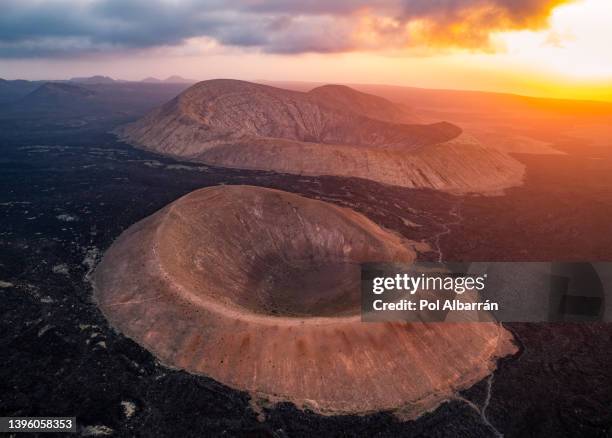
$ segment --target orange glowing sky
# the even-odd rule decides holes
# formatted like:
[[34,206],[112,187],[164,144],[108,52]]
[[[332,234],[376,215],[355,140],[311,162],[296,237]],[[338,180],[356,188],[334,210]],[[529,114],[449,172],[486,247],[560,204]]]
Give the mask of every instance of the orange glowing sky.
[[[346,83],[375,83],[437,88],[482,90],[561,98],[612,100],[612,0],[541,0],[550,5],[543,16],[515,21],[504,27],[509,18],[492,14],[489,9],[471,9],[442,24],[436,22],[446,20],[435,15],[403,21],[379,14],[373,15],[368,5],[350,13],[349,18],[334,16],[334,27],[321,27],[318,39],[339,38],[335,32],[345,25],[349,30],[344,45],[336,49],[294,51],[282,49],[266,50],[256,46],[229,44],[215,35],[196,35],[183,38],[179,44],[162,44],[138,50],[133,48],[103,51],[75,56],[14,56],[0,59],[0,77],[11,78],[50,79],[99,74],[125,79],[138,80],[148,76],[164,77],[175,74],[197,79],[228,77],[250,80],[258,79]],[[485,19],[494,22],[490,27],[471,28],[473,14],[481,14],[473,20],[482,24],[483,14],[495,15]],[[292,25],[299,25],[300,16],[295,16]],[[476,0],[477,4],[487,4],[487,0]],[[309,23],[304,17],[301,29]],[[485,32],[487,43],[481,43]]]

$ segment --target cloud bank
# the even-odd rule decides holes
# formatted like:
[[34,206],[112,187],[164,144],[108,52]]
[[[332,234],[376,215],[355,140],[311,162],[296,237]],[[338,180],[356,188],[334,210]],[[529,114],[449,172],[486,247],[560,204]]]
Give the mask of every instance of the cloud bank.
[[208,37],[221,45],[256,49],[267,53],[294,54],[309,52],[326,53],[363,50],[454,47],[476,49],[490,49],[490,34],[496,31],[539,28],[544,27],[552,9],[558,5],[572,0],[305,0],[299,2],[275,0],[1,0],[0,27],[0,58],[33,58],[65,56],[71,57],[94,53],[182,46],[189,38]]

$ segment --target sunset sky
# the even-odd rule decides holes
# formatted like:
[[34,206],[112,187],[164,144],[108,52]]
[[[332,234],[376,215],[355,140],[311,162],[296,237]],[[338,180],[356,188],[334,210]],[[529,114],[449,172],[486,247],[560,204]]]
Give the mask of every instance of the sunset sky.
[[0,78],[54,79],[101,74],[123,79],[138,80],[148,76],[164,77],[175,74],[196,79],[220,77],[347,83],[379,83],[438,88],[488,90],[554,97],[612,100],[612,0],[305,0],[298,2],[266,0],[0,0]]

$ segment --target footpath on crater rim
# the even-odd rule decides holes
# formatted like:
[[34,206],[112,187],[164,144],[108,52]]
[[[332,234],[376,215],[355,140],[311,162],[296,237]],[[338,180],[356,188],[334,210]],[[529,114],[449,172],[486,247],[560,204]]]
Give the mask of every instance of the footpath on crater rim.
[[497,359],[517,351],[510,333],[495,323],[362,323],[360,316],[360,264],[368,261],[412,263],[416,256],[410,241],[380,227],[359,213],[328,203],[277,190],[246,186],[220,186],[194,191],[127,229],[106,253],[94,274],[94,299],[114,327],[156,355],[166,365],[209,376],[229,386],[273,401],[282,400],[326,414],[359,413],[399,409],[410,418],[415,418],[492,373]]

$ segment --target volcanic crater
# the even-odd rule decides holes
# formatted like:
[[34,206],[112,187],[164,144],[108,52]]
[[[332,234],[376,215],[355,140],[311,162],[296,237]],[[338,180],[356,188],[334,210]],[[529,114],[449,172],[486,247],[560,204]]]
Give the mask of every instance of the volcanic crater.
[[410,109],[380,97],[360,92],[346,86],[326,85],[307,92],[294,91],[243,81],[218,79],[200,82],[139,120],[119,128],[115,131],[122,140],[142,148],[180,158],[225,167],[266,170],[305,175],[330,175],[364,178],[387,184],[408,187],[424,187],[453,192],[493,192],[521,184],[525,167],[506,153],[483,144],[454,124],[445,121],[423,125]]
[[509,333],[496,323],[362,323],[359,313],[360,293],[360,262],[414,262],[416,255],[411,242],[378,226],[359,213],[335,205],[276,190],[246,186],[219,186],[194,191],[126,230],[109,249],[94,273],[94,298],[113,326],[152,352],[166,365],[209,376],[227,385],[272,400],[286,400],[325,414],[359,413],[400,409],[412,419],[487,376],[495,367],[495,359],[516,351]]

